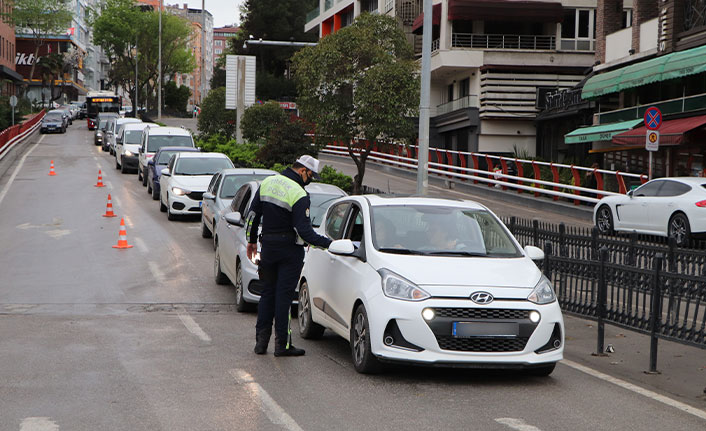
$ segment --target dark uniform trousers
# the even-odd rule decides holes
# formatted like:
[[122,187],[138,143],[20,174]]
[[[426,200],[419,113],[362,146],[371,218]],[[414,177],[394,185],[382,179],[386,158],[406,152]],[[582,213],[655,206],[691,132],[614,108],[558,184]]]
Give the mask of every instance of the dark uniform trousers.
[[269,334],[271,330],[273,319],[275,323],[275,335],[278,340],[287,340],[287,346],[291,345],[291,333],[289,321],[291,307],[304,262],[305,251],[303,246],[294,244],[292,240],[280,240],[266,239],[263,235],[261,253],[258,271],[260,279],[264,284],[258,307],[258,317],[256,325],[256,330],[258,334],[262,333]]

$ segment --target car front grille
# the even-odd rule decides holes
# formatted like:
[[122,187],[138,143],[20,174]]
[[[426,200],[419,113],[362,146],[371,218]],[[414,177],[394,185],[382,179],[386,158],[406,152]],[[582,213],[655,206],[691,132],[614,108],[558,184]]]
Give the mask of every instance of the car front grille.
[[432,308],[436,316],[441,317],[465,319],[510,319],[515,320],[528,318],[530,310],[506,309],[467,308]]
[[186,195],[190,198],[190,199],[198,201],[202,200],[204,192],[191,192]]
[[444,350],[471,352],[516,352],[524,350],[529,338],[524,337],[512,338],[459,338],[451,336],[445,336],[437,335],[436,338],[440,348]]

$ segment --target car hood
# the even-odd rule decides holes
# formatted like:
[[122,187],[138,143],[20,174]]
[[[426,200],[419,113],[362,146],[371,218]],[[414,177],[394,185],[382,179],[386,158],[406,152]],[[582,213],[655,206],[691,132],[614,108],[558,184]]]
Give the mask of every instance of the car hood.
[[385,254],[381,253],[377,256],[385,255],[385,260],[375,259],[376,264],[371,263],[376,269],[385,268],[398,274],[413,282],[426,290],[434,296],[467,297],[472,293],[480,289],[493,290],[497,296],[497,289],[503,289],[502,297],[521,298],[526,298],[532,288],[536,286],[542,275],[540,270],[533,261],[526,257],[514,258],[507,258],[416,256]]
[[140,145],[138,144],[124,144],[123,147],[125,151],[129,151],[133,153],[133,154],[137,154],[139,151]]
[[211,175],[187,176],[175,175],[172,178],[172,186],[176,186],[187,189],[191,191],[199,191],[203,192],[207,190],[209,184],[213,176]]

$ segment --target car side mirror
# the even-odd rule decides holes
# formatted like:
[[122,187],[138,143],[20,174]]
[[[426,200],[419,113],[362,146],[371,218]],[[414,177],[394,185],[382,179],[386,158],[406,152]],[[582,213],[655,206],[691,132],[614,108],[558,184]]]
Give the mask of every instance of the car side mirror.
[[524,249],[526,256],[530,258],[530,259],[534,261],[543,260],[545,256],[544,252],[539,248],[534,246],[526,246]]
[[627,192],[627,196],[631,198],[632,198],[634,194],[633,191],[634,190],[631,190]]
[[342,239],[340,240],[336,240],[331,243],[328,249],[330,253],[338,255],[351,255],[355,253],[355,248],[351,240],[347,239]]
[[208,192],[204,192],[202,196],[204,198],[202,199],[211,200],[215,200],[215,195],[212,193]]
[[121,137],[117,137],[116,139],[116,143],[118,144],[122,144],[122,139]]
[[169,177],[171,174],[168,168],[163,168],[161,171],[161,175]]
[[[233,225],[242,226],[243,223],[242,218],[240,212],[229,212],[224,215],[226,222]],[[204,197],[205,199],[205,195],[204,193]]]

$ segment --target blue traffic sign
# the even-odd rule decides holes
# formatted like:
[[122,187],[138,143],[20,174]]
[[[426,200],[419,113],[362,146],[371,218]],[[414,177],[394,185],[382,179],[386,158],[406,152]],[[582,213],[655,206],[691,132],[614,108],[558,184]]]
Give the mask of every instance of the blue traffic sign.
[[650,107],[645,111],[644,120],[645,127],[650,130],[658,130],[662,123],[662,113],[658,108],[653,106],[654,107]]

